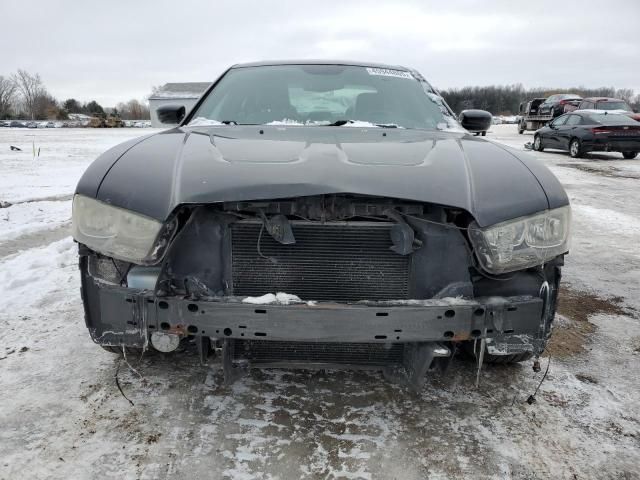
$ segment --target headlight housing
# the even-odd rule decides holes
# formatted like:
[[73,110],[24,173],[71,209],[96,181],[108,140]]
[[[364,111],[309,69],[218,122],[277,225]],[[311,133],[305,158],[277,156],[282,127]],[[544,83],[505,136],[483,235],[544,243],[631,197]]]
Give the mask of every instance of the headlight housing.
[[500,274],[523,269],[539,265],[559,255],[568,252],[569,244],[571,213],[570,206],[567,206],[547,211],[530,216],[504,222],[482,229],[473,222],[469,228],[469,236],[475,250],[476,255],[483,269],[494,274]]
[[162,249],[157,247],[157,243],[163,224],[154,219],[80,195],[75,195],[73,200],[72,227],[72,234],[75,240],[104,255],[118,259],[138,264],[147,264],[154,263],[160,258]]

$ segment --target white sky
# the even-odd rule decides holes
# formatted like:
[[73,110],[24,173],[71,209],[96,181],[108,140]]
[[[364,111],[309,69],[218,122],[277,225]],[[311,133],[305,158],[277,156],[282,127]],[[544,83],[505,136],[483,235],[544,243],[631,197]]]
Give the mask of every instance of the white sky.
[[212,81],[231,64],[262,59],[309,58],[338,58],[400,64],[417,68],[434,85],[441,88],[481,85],[522,83],[526,86],[568,87],[572,86],[633,88],[640,93],[640,0],[575,1],[563,0],[455,0],[390,2],[334,0],[215,1],[59,0],[0,0],[0,75],[8,76],[19,67],[40,74],[51,93],[61,100],[72,96],[83,101],[94,99],[105,106],[149,95],[153,85],[185,81]]

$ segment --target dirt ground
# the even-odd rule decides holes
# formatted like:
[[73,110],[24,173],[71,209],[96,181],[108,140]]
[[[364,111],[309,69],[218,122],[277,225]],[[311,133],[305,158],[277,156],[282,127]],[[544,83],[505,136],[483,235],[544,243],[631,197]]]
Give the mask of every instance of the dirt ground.
[[[640,190],[638,186],[640,159],[629,161],[613,154],[599,154],[577,161],[560,152],[533,153],[553,170],[568,191],[573,207],[573,243],[563,273],[563,287],[553,338],[537,374],[529,362],[512,366],[484,366],[478,389],[474,388],[475,364],[456,360],[448,372],[431,374],[422,392],[417,397],[385,381],[378,372],[254,370],[231,386],[224,386],[218,360],[200,366],[194,347],[168,355],[146,355],[126,362],[92,344],[85,327],[79,295],[76,247],[68,236],[71,191],[82,171],[100,151],[141,133],[132,130],[37,132],[44,157],[37,162],[14,155],[6,145],[21,142],[19,130],[0,130],[0,200],[14,204],[0,211],[0,291],[0,479],[128,479],[211,478],[248,479],[351,478],[376,479],[639,479],[640,458],[640,248]],[[532,135],[518,135],[514,125],[495,125],[486,138],[521,149]],[[549,372],[531,406],[525,401],[537,389],[549,361]],[[117,371],[122,390],[131,403],[120,392],[114,379]]]

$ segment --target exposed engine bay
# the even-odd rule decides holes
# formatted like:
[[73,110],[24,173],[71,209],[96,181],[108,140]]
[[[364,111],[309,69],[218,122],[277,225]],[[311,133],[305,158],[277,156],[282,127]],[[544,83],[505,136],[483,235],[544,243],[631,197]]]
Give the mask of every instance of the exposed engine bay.
[[147,348],[149,338],[155,349],[172,350],[185,338],[197,339],[204,358],[213,346],[220,346],[227,379],[231,382],[245,366],[277,366],[373,368],[383,370],[389,377],[419,389],[429,368],[444,367],[463,346],[477,353],[477,343],[491,355],[538,356],[544,348],[555,308],[561,257],[542,266],[497,276],[486,274],[478,264],[467,231],[473,219],[463,210],[403,200],[341,194],[271,200],[185,206],[171,219],[175,225],[161,264],[148,266],[136,265],[97,254],[81,247],[84,295],[94,297],[86,319],[94,340],[104,345]]

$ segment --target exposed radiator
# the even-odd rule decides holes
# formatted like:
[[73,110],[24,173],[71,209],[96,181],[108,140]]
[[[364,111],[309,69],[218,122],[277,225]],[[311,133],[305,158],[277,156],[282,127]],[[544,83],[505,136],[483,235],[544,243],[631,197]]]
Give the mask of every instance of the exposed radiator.
[[246,359],[255,364],[284,362],[299,363],[322,363],[376,366],[402,363],[404,348],[403,344],[366,343],[333,343],[311,342],[262,341],[254,340],[236,340],[234,346],[234,359]]
[[297,295],[304,300],[355,301],[359,300],[406,299],[408,295],[409,258],[391,251],[390,224],[377,224],[370,222],[343,224],[296,223],[292,225],[296,243],[284,246],[276,241],[264,230],[260,239],[260,256],[258,252],[258,240],[261,227],[260,223],[248,223],[238,222],[232,225],[232,260],[233,294],[243,296],[260,296],[267,293],[284,292]]

